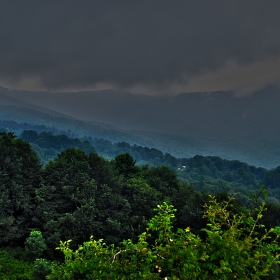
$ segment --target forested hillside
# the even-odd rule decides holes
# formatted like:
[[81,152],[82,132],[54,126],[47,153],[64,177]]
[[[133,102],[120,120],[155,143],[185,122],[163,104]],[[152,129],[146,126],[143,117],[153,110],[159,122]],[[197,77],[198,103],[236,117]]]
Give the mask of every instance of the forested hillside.
[[[218,156],[228,159],[237,159],[253,165],[269,168],[275,167],[280,164],[279,159],[279,144],[280,136],[278,126],[278,121],[280,117],[279,106],[279,88],[271,86],[239,98],[233,91],[202,92],[184,93],[176,95],[153,96],[141,94],[137,95],[122,91],[112,90],[81,92],[62,92],[52,93],[24,91],[9,91],[0,87],[1,93],[34,106],[39,105],[83,121],[96,122],[111,125],[115,131],[125,132],[127,139],[117,140],[150,147],[156,147],[164,152],[168,152],[177,157],[191,157],[197,154],[204,155]],[[135,138],[132,142],[128,141],[129,138]]]
[[[38,143],[44,143],[43,148],[50,142],[54,145],[58,145],[58,139],[62,139],[57,151],[67,145],[79,144],[80,148],[69,147],[61,151],[42,166],[39,156],[28,142],[16,137],[13,133],[2,132],[0,138],[0,207],[1,211],[0,222],[0,276],[4,279],[31,279],[31,273],[35,279],[42,279],[53,271],[49,279],[58,279],[63,276],[67,279],[86,279],[90,273],[87,269],[80,267],[79,261],[82,257],[91,265],[97,261],[93,255],[98,254],[102,264],[99,268],[105,273],[103,279],[115,279],[120,270],[114,267],[107,267],[106,263],[113,259],[124,268],[123,273],[138,273],[142,279],[161,279],[167,275],[177,275],[175,279],[187,279],[179,271],[183,263],[174,259],[171,264],[155,260],[167,257],[171,259],[172,249],[176,255],[183,244],[192,243],[188,250],[199,248],[206,251],[194,262],[204,262],[209,258],[212,244],[210,232],[226,237],[228,234],[238,241],[236,249],[244,252],[244,266],[234,267],[231,262],[225,263],[221,255],[214,258],[223,262],[210,260],[203,264],[204,275],[219,275],[231,269],[237,275],[244,275],[252,265],[256,267],[255,275],[261,277],[278,271],[276,242],[266,247],[261,240],[269,242],[279,237],[277,231],[270,241],[263,234],[262,227],[258,228],[259,218],[266,228],[277,227],[280,210],[279,204],[268,202],[265,207],[260,204],[266,191],[257,184],[266,180],[277,190],[278,168],[270,171],[255,168],[239,162],[230,162],[215,158],[205,158],[201,157],[190,159],[179,170],[168,166],[137,165],[135,159],[127,152],[118,154],[113,159],[106,159],[96,153],[91,143],[49,133],[38,133],[34,131],[26,131],[21,134],[32,142],[41,139]],[[221,176],[236,165],[241,170],[245,170],[251,174],[247,180],[256,184],[251,190],[251,197],[246,200],[231,198],[229,203],[223,202],[228,200],[226,190],[217,188],[215,199],[209,197],[205,187],[203,191],[196,190],[185,181],[178,179],[177,172],[194,174],[199,162],[202,169],[216,170]],[[221,219],[222,209],[227,209],[225,223],[237,224],[224,233]],[[73,249],[84,243],[89,249],[80,249],[75,253],[69,249],[69,239]],[[235,232],[238,228],[238,224],[243,225],[245,239]],[[185,236],[180,230],[176,233],[179,228],[191,228],[191,235]],[[215,227],[204,230],[209,222],[214,223],[221,223],[221,228]],[[66,256],[65,267],[62,262],[64,257],[54,248],[59,246]],[[119,250],[132,251],[132,255],[120,254]],[[155,216],[154,210],[159,204],[162,210]],[[237,181],[238,176],[233,170],[231,180]],[[143,263],[133,272],[133,263]],[[162,269],[151,270],[149,262]],[[192,270],[184,269],[197,275],[195,263]],[[243,251],[243,245],[255,250]],[[264,252],[268,261],[264,262],[261,256]],[[166,251],[163,246],[170,246],[171,251]],[[177,210],[175,220],[174,213],[172,206]],[[164,240],[169,233],[168,244]],[[146,153],[155,151],[146,148]],[[251,256],[251,263],[245,256]],[[232,214],[240,214],[240,219]],[[252,264],[252,258],[256,260],[256,264]],[[177,245],[169,242],[174,239]],[[62,263],[56,266],[53,261]],[[169,218],[173,220],[172,226],[169,222]],[[139,249],[144,255],[138,255]],[[63,246],[60,241],[67,241]],[[93,239],[86,245],[92,235]],[[251,231],[255,237],[251,239]],[[142,234],[148,229],[147,235]],[[241,178],[246,175],[240,173]],[[249,220],[244,219],[247,214]],[[178,159],[180,165],[182,159]],[[131,262],[132,266],[126,266]]]
[[226,1],[222,0],[182,1],[159,0],[151,1],[38,1],[0,1],[0,270],[0,280],[235,280],[280,280],[280,59],[280,1]]
[[269,170],[260,167],[258,168],[236,160],[227,160],[212,156],[196,156],[189,158],[178,158],[154,148],[150,148],[124,142],[113,143],[107,139],[99,138],[85,137],[81,139],[69,137],[65,135],[56,135],[51,132],[44,131],[40,133],[30,130],[25,130],[19,135],[23,140],[28,141],[39,156],[43,165],[51,159],[55,158],[58,153],[70,147],[82,149],[85,153],[95,152],[107,159],[112,159],[118,155],[124,153],[128,153],[134,158],[137,165],[141,166],[145,165],[154,166],[160,166],[165,165],[176,171],[178,178],[182,181],[192,185],[195,189],[200,191],[205,190],[212,193],[223,192],[235,193],[244,203],[248,200],[248,194],[257,190],[260,185],[265,185],[268,191],[269,196],[269,200],[276,202],[280,201],[280,193],[278,189],[278,185],[280,181],[280,167]]
[[[155,147],[165,152],[171,152],[178,155],[184,154],[188,156],[196,154],[203,150],[202,146],[199,143],[199,141],[193,141],[184,137],[180,137],[177,135],[171,135],[166,133],[150,132],[137,130],[128,130],[122,129],[100,122],[91,122],[79,120],[44,108],[25,103],[13,98],[9,97],[4,94],[0,95],[0,127],[4,128],[8,131],[13,131],[18,135],[24,130],[34,130],[38,132],[49,131],[58,134],[65,134],[70,137],[76,137],[81,138],[85,136],[95,138],[109,139],[112,143],[122,142],[124,141],[132,145],[136,144],[146,147]],[[4,89],[0,87],[0,92]]]
[[[28,141],[39,156],[43,165],[50,160],[55,158],[58,153],[70,147],[80,148],[87,153],[91,152],[95,152],[107,159],[112,159],[116,156],[122,153],[129,153],[136,161],[137,165],[142,166],[146,164],[150,166],[158,166],[165,165],[177,171],[177,177],[191,185],[197,190],[205,190],[214,193],[223,191],[234,192],[245,202],[249,193],[258,189],[258,186],[264,184],[269,191],[269,199],[276,202],[280,199],[280,195],[277,186],[279,179],[274,178],[278,178],[279,168],[269,170],[260,167],[258,168],[236,160],[227,160],[214,156],[196,156],[188,158],[176,158],[168,153],[164,153],[158,149],[143,146],[124,142],[114,142],[104,138],[84,136],[82,138],[74,137],[72,131],[60,131],[54,128],[50,130],[49,128],[43,125],[21,124],[14,121],[0,121],[0,127],[8,127],[24,140]],[[8,130],[3,128],[3,131]]]
[[108,139],[113,142],[125,142],[151,148],[153,147],[177,157],[192,157],[196,155],[211,155],[233,160],[239,160],[258,167],[273,168],[279,165],[279,144],[280,136],[278,126],[280,115],[278,108],[279,100],[279,89],[272,86],[243,97],[237,97],[234,92],[216,92],[184,93],[173,96],[157,96],[135,95],[125,92],[110,90],[74,93],[66,92],[54,93],[34,92],[10,90],[0,87],[0,120],[12,120],[22,124],[43,125],[48,128],[44,130],[71,131],[73,137],[89,136],[93,138],[101,138]]

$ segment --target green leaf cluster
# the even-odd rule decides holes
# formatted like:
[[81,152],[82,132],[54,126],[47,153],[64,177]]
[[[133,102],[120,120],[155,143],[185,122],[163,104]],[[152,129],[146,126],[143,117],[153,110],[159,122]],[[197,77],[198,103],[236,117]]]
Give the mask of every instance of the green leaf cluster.
[[28,256],[30,256],[31,259],[41,257],[43,252],[47,249],[47,247],[44,239],[41,232],[39,231],[33,231],[29,234],[31,235],[26,239],[25,244],[25,250]]
[[211,195],[209,203],[205,207],[204,215],[208,223],[206,228],[202,229],[207,235],[203,238],[194,234],[189,227],[185,229],[173,229],[172,222],[174,220],[176,211],[173,206],[166,203],[158,205],[155,216],[151,219],[145,232],[139,235],[137,242],[128,239],[120,243],[117,247],[104,243],[102,239],[94,240],[92,236],[89,242],[85,242],[76,251],[70,248],[71,239],[61,243],[58,250],[62,251],[65,257],[65,262],[53,268],[51,275],[47,276],[47,279],[206,279],[263,279],[273,273],[273,267],[278,266],[280,255],[278,241],[280,234],[279,227],[260,232],[256,229],[264,227],[259,222],[265,210],[265,203],[262,204],[252,212],[245,212],[237,214],[230,210],[234,197],[219,203],[215,197]]
[[5,280],[24,280],[31,279],[32,263],[22,259],[18,257],[14,250],[11,250],[10,248],[6,248],[4,249],[0,249],[0,279]]

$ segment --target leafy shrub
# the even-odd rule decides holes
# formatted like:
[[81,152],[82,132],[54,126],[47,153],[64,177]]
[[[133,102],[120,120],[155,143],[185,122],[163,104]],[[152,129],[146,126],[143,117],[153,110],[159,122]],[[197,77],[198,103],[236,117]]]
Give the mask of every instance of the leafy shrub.
[[33,231],[29,234],[31,235],[26,239],[25,244],[25,250],[28,255],[32,258],[36,258],[40,257],[47,247],[44,239],[41,232],[39,231]]
[[0,250],[0,279],[3,280],[25,280],[32,279],[31,277],[31,273],[32,263],[17,259],[10,254],[9,251],[4,250]]
[[47,279],[202,279],[263,279],[273,273],[273,268],[279,264],[279,253],[278,240],[280,236],[280,228],[265,229],[259,222],[265,210],[265,202],[252,211],[245,211],[237,214],[231,211],[233,198],[229,198],[228,201],[218,203],[215,197],[210,196],[210,202],[205,207],[204,217],[208,220],[207,228],[202,229],[206,234],[205,240],[192,233],[190,228],[174,230],[172,226],[172,220],[175,216],[175,210],[173,206],[166,203],[158,206],[156,215],[151,219],[145,232],[140,235],[137,244],[128,239],[122,242],[119,247],[105,244],[101,239],[96,241],[92,238],[74,251],[69,247],[71,240],[61,243],[59,249],[65,254],[65,263],[54,267],[51,275],[47,276]]

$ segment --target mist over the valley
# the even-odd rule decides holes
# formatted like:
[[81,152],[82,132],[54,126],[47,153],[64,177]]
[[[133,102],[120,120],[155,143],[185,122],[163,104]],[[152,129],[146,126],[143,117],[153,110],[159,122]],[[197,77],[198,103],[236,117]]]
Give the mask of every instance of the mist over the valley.
[[38,106],[37,110],[44,108],[85,121],[99,122],[113,126],[117,129],[124,131],[136,136],[143,137],[153,140],[150,144],[164,143],[165,151],[179,157],[188,157],[196,154],[207,155],[216,155],[228,159],[236,159],[259,166],[272,167],[279,165],[278,157],[280,153],[279,141],[280,137],[279,123],[280,115],[279,107],[280,101],[279,89],[275,87],[268,87],[251,95],[239,97],[233,92],[218,92],[184,93],[174,96],[169,95],[159,96],[137,95],[126,92],[111,90],[107,90],[91,92],[64,92],[54,93],[8,90],[1,88],[0,93],[13,98],[16,106],[25,106],[21,102]]

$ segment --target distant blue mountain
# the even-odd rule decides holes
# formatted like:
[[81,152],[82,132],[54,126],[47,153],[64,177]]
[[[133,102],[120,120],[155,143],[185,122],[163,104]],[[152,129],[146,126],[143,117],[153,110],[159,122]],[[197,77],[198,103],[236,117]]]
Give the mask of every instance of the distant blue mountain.
[[41,106],[35,110],[42,111],[46,109],[84,121],[97,123],[102,126],[110,125],[109,129],[113,129],[125,135],[123,141],[128,136],[130,144],[134,140],[136,144],[145,145],[160,149],[178,157],[187,157],[197,155],[214,155],[229,159],[237,159],[258,166],[269,168],[280,165],[280,112],[279,108],[280,102],[280,89],[273,87],[267,88],[243,97],[236,97],[234,92],[185,93],[175,96],[158,96],[136,95],[125,92],[110,90],[92,92],[64,93],[52,93],[20,91],[10,91],[0,87],[0,93],[13,98],[18,102],[23,102],[29,106]]

